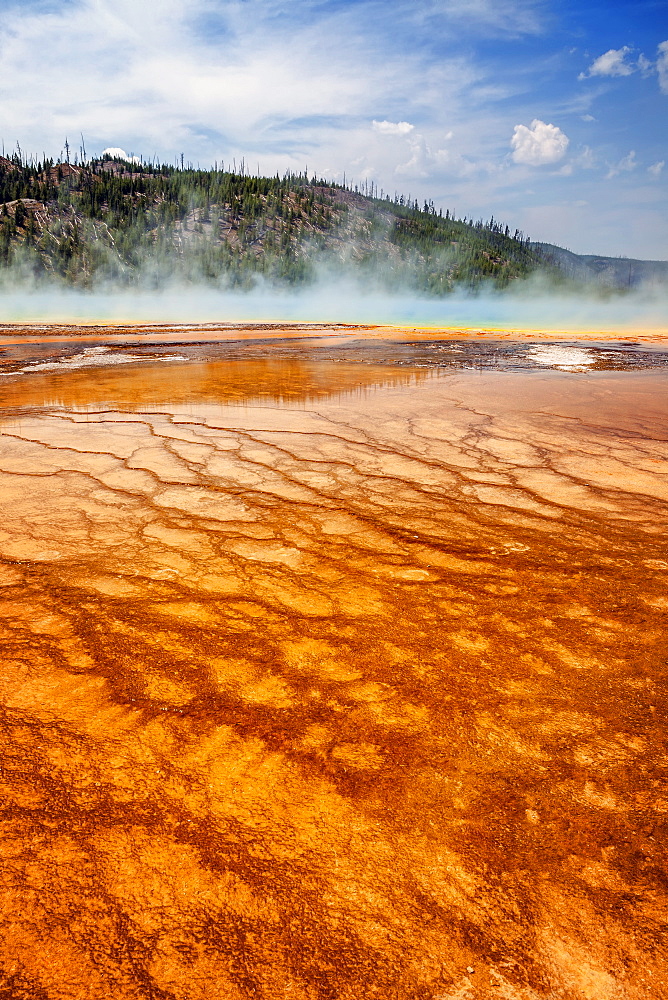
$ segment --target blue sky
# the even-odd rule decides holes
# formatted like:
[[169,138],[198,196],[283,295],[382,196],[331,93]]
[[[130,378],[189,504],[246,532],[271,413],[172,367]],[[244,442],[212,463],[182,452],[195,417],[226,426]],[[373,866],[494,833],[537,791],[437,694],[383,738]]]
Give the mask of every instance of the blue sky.
[[335,179],[372,180],[392,196],[396,190],[467,215],[497,218],[538,238],[581,252],[668,259],[668,4],[659,1],[582,3],[539,0],[165,0],[0,0],[0,134],[7,150],[19,143],[27,153],[59,155],[66,135],[76,149],[83,131],[89,155],[111,145],[139,155],[173,161],[180,153],[202,165],[245,159],[250,169],[270,173],[304,169]]

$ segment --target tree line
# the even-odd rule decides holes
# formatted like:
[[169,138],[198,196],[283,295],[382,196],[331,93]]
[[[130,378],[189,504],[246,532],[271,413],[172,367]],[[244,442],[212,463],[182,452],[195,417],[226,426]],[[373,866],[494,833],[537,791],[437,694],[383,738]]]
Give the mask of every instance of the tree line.
[[94,159],[84,162],[27,161],[19,152],[0,158],[0,269],[17,265],[36,279],[45,277],[88,288],[101,279],[121,284],[153,281],[156,285],[168,278],[250,287],[261,277],[274,283],[308,283],[323,260],[331,267],[395,287],[399,283],[432,294],[443,294],[460,285],[474,286],[488,280],[502,286],[547,265],[525,235],[492,219],[474,221],[397,194],[392,197],[372,187],[332,182],[303,173],[263,176],[247,174],[244,164],[203,169],[187,165],[133,163],[116,159]]

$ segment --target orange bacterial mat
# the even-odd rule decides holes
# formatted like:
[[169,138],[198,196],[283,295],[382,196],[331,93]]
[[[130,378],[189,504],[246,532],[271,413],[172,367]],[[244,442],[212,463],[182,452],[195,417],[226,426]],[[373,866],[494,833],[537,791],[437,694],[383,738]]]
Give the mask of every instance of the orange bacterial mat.
[[0,594],[2,770],[0,997],[24,1000],[654,1000],[668,996],[666,718],[668,574],[668,374],[664,371],[482,371],[275,358],[141,363],[17,374],[0,380]]

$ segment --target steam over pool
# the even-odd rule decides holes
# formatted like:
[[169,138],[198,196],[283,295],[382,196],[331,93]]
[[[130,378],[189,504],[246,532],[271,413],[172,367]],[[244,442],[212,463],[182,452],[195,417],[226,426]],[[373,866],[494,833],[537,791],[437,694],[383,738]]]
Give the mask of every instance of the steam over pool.
[[659,330],[668,328],[668,297],[665,290],[653,288],[605,297],[598,293],[560,294],[541,280],[527,280],[506,291],[483,290],[475,294],[460,291],[443,298],[431,298],[405,292],[393,294],[366,287],[362,283],[324,274],[316,284],[297,290],[287,290],[259,284],[252,290],[242,292],[205,285],[167,285],[163,288],[118,289],[102,285],[91,291],[67,289],[53,285],[16,283],[0,285],[0,323],[110,322],[332,322],[509,329],[584,330]]

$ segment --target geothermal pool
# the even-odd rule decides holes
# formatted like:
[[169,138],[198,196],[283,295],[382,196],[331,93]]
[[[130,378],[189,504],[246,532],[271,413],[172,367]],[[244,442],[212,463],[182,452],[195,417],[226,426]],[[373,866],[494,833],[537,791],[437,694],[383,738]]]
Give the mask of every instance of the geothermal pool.
[[517,343],[439,336],[366,338],[349,329],[153,333],[55,331],[3,329],[0,339],[0,546],[2,754],[0,994],[13,998],[123,1000],[478,1000],[655,1000],[668,996],[666,718],[668,574],[668,358],[655,343]]

